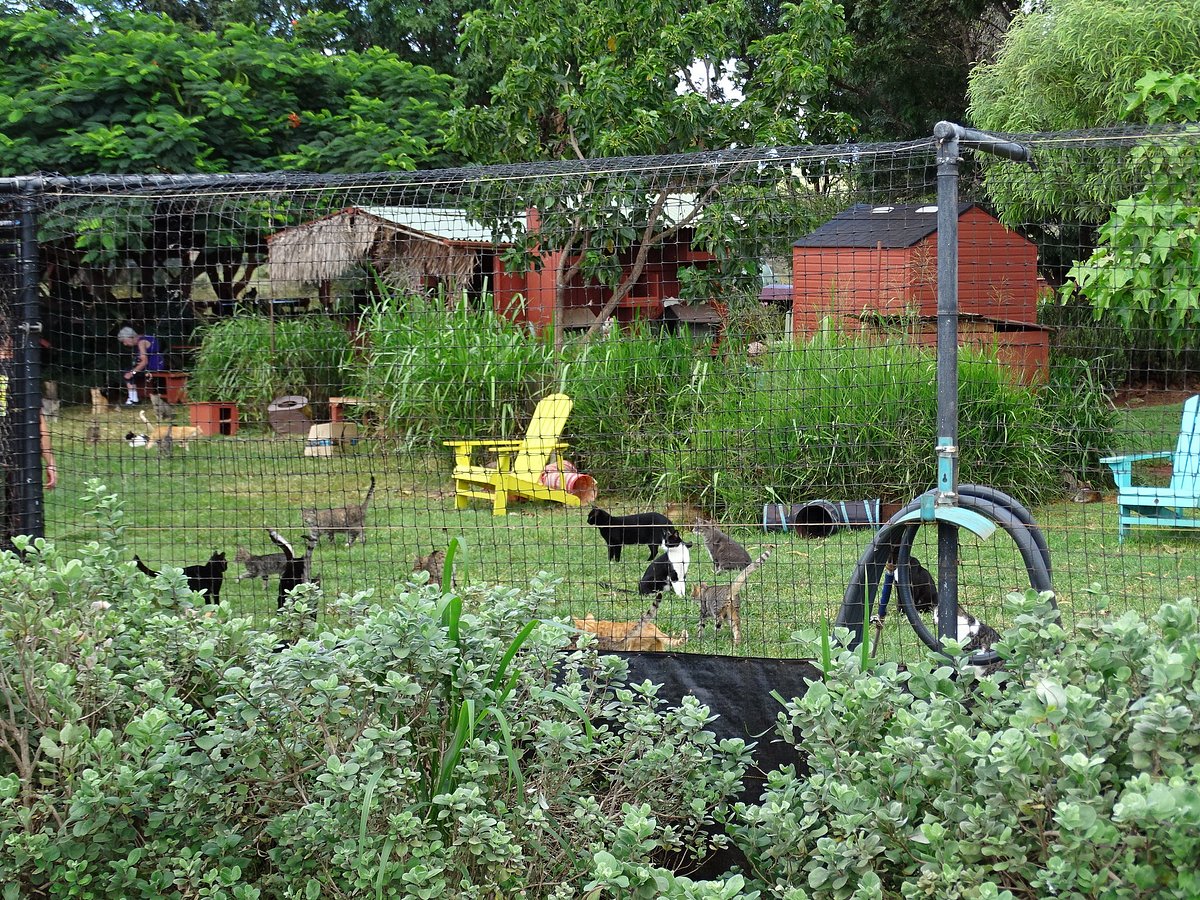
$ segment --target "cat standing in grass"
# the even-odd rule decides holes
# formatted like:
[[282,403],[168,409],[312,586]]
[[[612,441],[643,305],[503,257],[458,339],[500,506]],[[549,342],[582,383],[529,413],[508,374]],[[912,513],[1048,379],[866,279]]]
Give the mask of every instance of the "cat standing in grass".
[[239,545],[234,558],[244,566],[246,571],[238,576],[238,581],[253,578],[261,578],[264,588],[268,587],[268,580],[271,575],[282,575],[288,559],[284,552],[278,552],[259,555],[253,555]]
[[[437,549],[426,555],[418,555],[413,566],[413,573],[424,571],[430,575],[429,583],[440,586],[443,582],[444,570],[447,554],[444,549]],[[451,576],[451,586],[455,586],[455,579],[452,571]]]
[[708,585],[701,582],[693,589],[693,595],[699,602],[699,622],[698,633],[703,634],[707,620],[712,620],[718,630],[727,620],[730,625],[734,645],[740,644],[740,605],[738,595],[749,576],[771,555],[773,548],[766,548],[758,558],[748,563],[730,584],[716,584]]
[[751,564],[751,558],[747,549],[722,531],[713,521],[702,518],[697,518],[693,527],[695,532],[701,535],[716,571],[741,571]]
[[338,534],[344,534],[346,538],[346,547],[350,546],[357,540],[365,544],[365,514],[375,489],[376,482],[375,477],[371,476],[370,485],[361,503],[328,509],[312,508],[301,508],[302,523],[308,528],[308,538],[314,544],[318,542],[322,536],[327,536],[332,544]]

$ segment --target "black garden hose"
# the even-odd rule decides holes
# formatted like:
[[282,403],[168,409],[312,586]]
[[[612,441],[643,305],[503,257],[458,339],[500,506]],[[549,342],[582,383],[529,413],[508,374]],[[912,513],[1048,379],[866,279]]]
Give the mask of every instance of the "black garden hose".
[[[887,562],[896,556],[898,570],[904,571],[911,553],[912,544],[920,522],[898,523],[899,519],[921,507],[921,498],[917,498],[902,509],[876,534],[858,561],[846,590],[835,624],[852,632],[850,647],[856,647],[863,639],[864,609],[871,609]],[[975,512],[994,522],[1008,534],[1021,553],[1032,587],[1039,591],[1052,591],[1050,556],[1044,537],[1023,506],[1007,495],[993,489],[972,485],[961,485],[959,491],[959,507]],[[932,649],[941,651],[941,643],[917,612],[907,578],[896,578],[895,587],[910,623],[923,642]],[[998,652],[990,649],[971,655],[970,662],[976,665],[987,665],[998,660]]]

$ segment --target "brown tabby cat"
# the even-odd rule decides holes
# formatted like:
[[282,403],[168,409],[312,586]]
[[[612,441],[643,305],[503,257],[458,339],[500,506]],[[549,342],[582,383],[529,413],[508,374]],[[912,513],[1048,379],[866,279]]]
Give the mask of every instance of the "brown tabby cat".
[[605,651],[641,651],[664,652],[685,643],[688,638],[686,630],[677,638],[664,632],[654,624],[662,597],[661,593],[637,622],[597,620],[589,613],[584,619],[573,618],[573,624],[577,629],[595,634],[598,640],[598,649]]
[[[430,577],[429,584],[441,585],[443,581],[446,551],[438,548],[427,555],[418,555],[413,565],[413,572],[428,572]],[[451,585],[455,587],[455,579],[452,571],[451,576]]]
[[715,622],[715,628],[720,629],[725,621],[729,621],[734,645],[740,644],[740,605],[738,595],[749,576],[756,569],[771,555],[773,548],[766,548],[759,557],[747,565],[730,584],[719,584],[707,585],[699,582],[693,590],[693,596],[699,601],[700,613],[698,632],[702,635],[708,618]]
[[357,540],[365,544],[365,514],[375,488],[375,477],[371,475],[370,486],[361,503],[328,509],[304,508],[300,509],[302,522],[308,529],[308,540],[315,545],[324,534],[333,543],[339,533],[345,534],[347,548]]
[[693,527],[696,533],[701,535],[716,571],[740,571],[751,564],[751,557],[744,547],[720,529],[715,522],[701,517],[697,518]]
[[256,578],[261,578],[264,588],[268,587],[268,580],[271,575],[282,575],[289,558],[284,551],[260,555],[253,555],[239,545],[236,550],[235,559],[245,567],[246,571],[238,576],[238,581]]

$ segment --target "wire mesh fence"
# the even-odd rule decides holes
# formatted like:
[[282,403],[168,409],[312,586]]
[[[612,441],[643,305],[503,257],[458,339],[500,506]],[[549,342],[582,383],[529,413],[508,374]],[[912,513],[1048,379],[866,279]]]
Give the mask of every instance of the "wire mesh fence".
[[[18,179],[20,191],[3,196],[7,245],[3,287],[12,381],[34,379],[60,476],[44,497],[45,535],[68,545],[97,539],[84,488],[95,477],[126,502],[126,544],[150,569],[184,565],[212,593],[256,618],[274,614],[282,562],[272,529],[305,554],[325,593],[370,590],[382,598],[439,565],[438,551],[460,535],[467,549],[461,584],[559,581],[547,615],[636,624],[650,648],[781,657],[812,653],[795,635],[834,617],[871,529],[935,482],[936,176],[933,142],[908,144],[781,148],[549,165],[357,176],[94,177]],[[1050,543],[1060,607],[1067,623],[1195,594],[1200,566],[1196,513],[1183,502],[1200,453],[1183,400],[1200,391],[1200,353],[1187,311],[1197,295],[1196,133],[1178,131],[1026,135],[1036,166],[967,157],[959,190],[960,479],[1004,490],[1029,506]],[[962,539],[958,584],[964,608],[999,629],[1005,624],[1002,597],[1029,584],[1015,546],[1003,535]],[[1176,457],[1133,462],[1136,482],[1175,500],[1151,525],[1122,526],[1108,456],[1175,449]],[[9,509],[41,493],[18,481],[36,461],[36,446],[7,439]],[[894,615],[878,651],[902,659],[917,643]],[[19,229],[37,216],[36,268],[21,281]],[[38,412],[11,390],[7,422],[28,437]],[[936,572],[934,536],[922,528],[913,555]],[[35,289],[43,331],[21,329],[28,290]],[[735,594],[737,640],[721,616]],[[662,590],[653,622],[642,616]]]

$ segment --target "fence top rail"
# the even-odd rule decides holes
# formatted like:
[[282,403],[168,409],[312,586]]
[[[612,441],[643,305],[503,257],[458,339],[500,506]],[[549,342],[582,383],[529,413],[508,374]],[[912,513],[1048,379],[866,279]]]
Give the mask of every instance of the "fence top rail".
[[[791,165],[827,161],[851,164],[872,156],[934,153],[933,137],[916,141],[889,143],[816,145],[763,148],[733,148],[684,154],[604,158],[410,171],[349,174],[326,174],[291,172],[203,174],[95,174],[72,176],[49,173],[0,178],[0,195],[43,194],[149,193],[244,190],[279,190],[386,187],[392,188],[446,186],[471,182],[517,180],[538,177],[575,177],[667,172],[675,169],[681,175],[716,172],[741,166]],[[1200,125],[1192,123],[1181,125],[1153,126],[1138,125],[1043,133],[994,133],[995,138],[1045,148],[1092,148],[1130,146],[1149,139],[1200,139]]]

